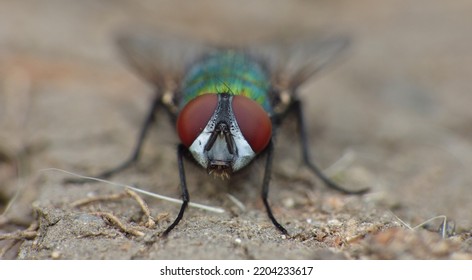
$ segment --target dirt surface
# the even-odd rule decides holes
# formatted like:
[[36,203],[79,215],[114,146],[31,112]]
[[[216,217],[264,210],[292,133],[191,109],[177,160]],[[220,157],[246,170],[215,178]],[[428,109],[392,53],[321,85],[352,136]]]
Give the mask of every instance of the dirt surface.
[[[0,211],[5,212],[0,218],[0,253],[2,258],[37,259],[466,259],[472,259],[472,200],[470,167],[472,163],[472,87],[470,80],[472,69],[472,3],[468,1],[395,0],[329,1],[100,1],[92,0],[4,1],[0,2]],[[113,41],[114,32],[129,26],[142,26],[214,40],[235,41],[274,37],[282,33],[338,33],[351,35],[353,43],[346,60],[308,83],[302,92],[310,133],[310,142],[316,162],[338,181],[352,189],[370,186],[373,191],[361,197],[347,196],[326,189],[301,162],[291,123],[284,125],[278,138],[269,200],[276,216],[292,236],[282,236],[269,221],[260,198],[260,188],[264,163],[260,160],[230,182],[214,180],[197,167],[186,165],[191,201],[226,209],[223,215],[189,207],[180,225],[165,239],[158,237],[178,213],[178,205],[145,197],[158,224],[154,227],[146,227],[138,204],[131,198],[72,207],[71,203],[83,198],[122,192],[102,183],[79,185],[61,183],[67,175],[41,169],[54,167],[89,175],[116,165],[129,156],[152,94],[152,89],[130,71],[116,51]],[[178,198],[179,192],[175,150],[177,138],[166,117],[159,114],[159,120],[146,143],[142,159],[137,166],[112,177],[112,181],[134,185],[161,194]],[[427,228],[409,229],[400,222],[399,217],[412,227],[438,215],[444,215],[455,222],[455,232],[443,240],[437,231],[441,222],[437,220],[427,224]],[[141,231],[141,237],[126,232],[98,213],[112,213],[127,227]],[[236,197],[245,207],[238,207],[226,194]]]

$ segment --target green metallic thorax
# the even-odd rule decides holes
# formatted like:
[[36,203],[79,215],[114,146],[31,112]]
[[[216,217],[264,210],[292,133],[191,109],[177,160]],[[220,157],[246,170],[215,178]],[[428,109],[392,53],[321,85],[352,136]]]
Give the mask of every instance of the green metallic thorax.
[[268,93],[270,89],[270,82],[267,72],[258,61],[244,53],[231,50],[216,51],[205,56],[193,64],[186,73],[181,84],[182,94],[181,108],[191,100],[200,95],[210,93],[215,94],[226,93],[245,96],[259,103],[268,113],[273,112],[268,97]]

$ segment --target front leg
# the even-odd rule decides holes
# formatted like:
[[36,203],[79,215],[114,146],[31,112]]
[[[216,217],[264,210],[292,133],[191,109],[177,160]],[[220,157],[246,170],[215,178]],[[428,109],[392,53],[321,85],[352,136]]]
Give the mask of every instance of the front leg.
[[183,144],[179,144],[177,150],[177,157],[179,174],[182,199],[182,204],[178,214],[176,218],[173,222],[162,234],[163,237],[166,237],[174,228],[181,220],[190,200],[186,182],[185,172],[183,162],[183,156],[187,149]]
[[272,172],[272,167],[274,147],[273,142],[271,139],[267,148],[267,154],[266,163],[263,181],[262,190],[262,199],[266,209],[269,218],[278,230],[282,232],[282,234],[289,236],[288,232],[275,218],[268,202],[268,196],[270,179]]

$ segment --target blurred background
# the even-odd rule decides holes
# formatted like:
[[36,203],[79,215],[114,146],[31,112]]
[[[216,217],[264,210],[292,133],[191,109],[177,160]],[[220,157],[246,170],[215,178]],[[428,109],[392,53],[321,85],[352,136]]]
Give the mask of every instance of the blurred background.
[[[373,190],[362,203],[389,210],[413,225],[437,215],[445,215],[454,220],[458,231],[470,231],[472,224],[472,141],[472,83],[472,2],[464,0],[449,1],[431,0],[358,0],[231,1],[71,0],[0,0],[0,211],[4,211],[19,189],[23,189],[0,223],[4,232],[26,226],[32,221],[31,206],[32,201],[51,201],[68,194],[38,175],[40,168],[56,167],[91,174],[117,164],[130,153],[153,90],[129,69],[118,54],[112,39],[118,30],[133,28],[155,29],[215,41],[247,41],[276,37],[282,34],[348,34],[354,41],[345,60],[305,85],[301,93],[306,110],[313,153],[319,166],[338,168],[334,175],[340,175],[345,183],[354,187],[371,186]],[[147,182],[168,195],[178,196],[174,149],[177,139],[170,124],[162,124],[154,134],[160,144],[146,143],[150,156],[142,161],[151,171]],[[283,189],[283,183],[306,176],[289,137],[278,142],[274,181],[281,177],[281,183],[274,182],[273,201],[283,201],[290,193],[290,188]],[[204,201],[208,195],[196,193],[193,197]],[[331,165],[341,159],[340,167]],[[145,180],[136,175],[135,181]],[[262,163],[255,170],[262,171]]]

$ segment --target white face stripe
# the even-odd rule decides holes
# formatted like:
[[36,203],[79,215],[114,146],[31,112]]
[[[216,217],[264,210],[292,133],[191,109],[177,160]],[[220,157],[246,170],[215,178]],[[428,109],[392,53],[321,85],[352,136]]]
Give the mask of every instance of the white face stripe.
[[208,125],[206,127],[195,140],[189,148],[189,149],[192,154],[194,158],[202,167],[207,168],[208,164],[208,158],[206,155],[206,151],[205,153],[204,148],[210,137],[211,133],[206,132]]
[[[229,112],[221,112],[220,107],[220,102],[221,96],[218,96],[218,106],[204,129],[189,148],[194,158],[202,167],[207,168],[209,162],[208,153],[205,149],[205,146],[210,138],[210,137],[216,126],[220,114],[229,114],[228,116],[224,116],[229,123],[230,132],[235,144],[235,154],[231,163],[232,171],[235,172],[247,165],[256,155],[249,144],[244,137],[238,125],[231,106],[229,106]],[[231,105],[232,97],[231,95],[229,101]]]
[[236,120],[234,122],[234,132],[231,128],[231,133],[233,137],[235,143],[236,149],[236,156],[232,166],[233,172],[239,170],[245,166],[249,164],[256,155],[249,144],[244,137],[241,132]]

